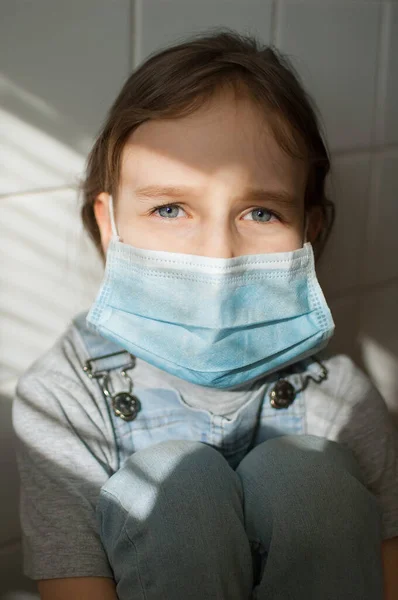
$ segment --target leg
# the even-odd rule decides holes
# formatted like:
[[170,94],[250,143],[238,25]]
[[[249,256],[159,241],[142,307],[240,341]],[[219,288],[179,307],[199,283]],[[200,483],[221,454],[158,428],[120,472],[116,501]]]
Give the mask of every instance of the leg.
[[244,527],[241,484],[239,478],[219,452],[200,442],[170,441],[155,445],[130,456],[120,470],[111,477],[101,489],[97,510],[101,538],[115,576],[119,600],[204,600],[246,600],[252,596],[252,564],[249,544]]
[[252,597],[263,600],[382,600],[381,534],[379,509],[375,497],[364,487],[358,465],[351,452],[339,444],[317,436],[281,436],[267,441],[254,448],[241,462],[236,470],[243,484],[246,528],[249,539],[257,542],[258,573]]

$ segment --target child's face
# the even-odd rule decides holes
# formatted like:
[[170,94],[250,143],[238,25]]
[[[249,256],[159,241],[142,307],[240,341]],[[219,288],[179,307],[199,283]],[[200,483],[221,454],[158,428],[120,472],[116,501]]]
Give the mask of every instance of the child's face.
[[[278,145],[266,123],[252,103],[246,99],[235,100],[231,94],[224,93],[216,96],[209,105],[186,117],[167,120],[151,120],[144,123],[131,134],[123,150],[116,218],[118,232],[123,242],[141,248],[224,258],[250,254],[291,251],[302,247],[304,239],[304,197],[307,175],[307,169],[304,163],[287,155]],[[103,248],[106,253],[111,233],[108,211],[108,195],[102,192],[95,203],[95,213],[100,229]],[[155,210],[159,204],[167,204],[164,208]]]

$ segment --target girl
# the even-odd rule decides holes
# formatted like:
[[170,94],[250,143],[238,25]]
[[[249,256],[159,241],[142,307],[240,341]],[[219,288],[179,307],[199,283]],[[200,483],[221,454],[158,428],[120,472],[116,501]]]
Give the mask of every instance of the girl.
[[89,156],[84,184],[83,222],[107,264],[103,284],[88,314],[78,315],[63,336],[19,381],[13,415],[21,482],[21,516],[24,550],[24,573],[37,581],[42,598],[98,600],[265,599],[392,599],[398,592],[394,563],[397,556],[398,517],[397,438],[383,401],[370,383],[346,356],[327,356],[324,349],[333,332],[333,320],[315,275],[313,249],[319,254],[330,228],[332,212],[323,190],[330,163],[312,105],[289,63],[275,50],[227,30],[198,37],[153,55],[126,81]]

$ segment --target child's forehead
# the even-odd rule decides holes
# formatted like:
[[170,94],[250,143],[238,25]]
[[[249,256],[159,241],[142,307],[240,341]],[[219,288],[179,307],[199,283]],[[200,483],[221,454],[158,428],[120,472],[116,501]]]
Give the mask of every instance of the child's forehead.
[[155,135],[162,135],[166,130],[170,136],[179,134],[183,131],[187,135],[200,135],[203,129],[207,129],[206,136],[210,143],[221,130],[232,141],[238,137],[254,138],[260,142],[274,136],[272,126],[275,119],[266,107],[262,107],[246,94],[238,96],[227,91],[220,91],[204,101],[195,109],[181,115],[176,114],[167,118],[151,119],[146,121],[130,134],[129,141],[134,141],[149,132]]
[[191,169],[207,174],[224,169],[239,169],[260,180],[279,177],[286,181],[292,180],[296,186],[306,175],[307,169],[303,161],[294,158],[285,152],[275,138],[271,121],[271,116],[261,110],[252,100],[220,94],[189,115],[165,119],[147,120],[131,133],[123,150],[122,165],[122,176],[138,174],[142,171],[146,172],[152,169],[174,171],[179,168],[187,171]]

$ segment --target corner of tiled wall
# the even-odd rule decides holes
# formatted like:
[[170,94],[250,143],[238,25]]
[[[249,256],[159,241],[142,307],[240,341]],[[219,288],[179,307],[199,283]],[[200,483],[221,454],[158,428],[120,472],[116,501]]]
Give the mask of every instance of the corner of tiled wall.
[[337,207],[337,224],[319,268],[321,280],[336,320],[335,351],[351,354],[368,372],[384,396],[398,423],[398,329],[395,318],[398,305],[398,202],[398,3],[366,0],[261,0],[167,0],[121,0],[114,4],[103,0],[73,0],[55,5],[49,0],[28,3],[21,0],[3,0],[0,9],[0,52],[3,70],[0,76],[1,149],[3,158],[0,168],[0,201],[2,205],[0,248],[2,255],[0,303],[1,338],[0,343],[1,478],[10,484],[1,488],[0,553],[0,600],[27,600],[34,597],[35,586],[21,575],[20,535],[17,508],[18,487],[11,433],[11,406],[13,389],[17,375],[55,340],[73,314],[88,306],[100,278],[101,266],[90,245],[84,240],[79,222],[76,186],[88,148],[108,108],[132,66],[146,57],[151,51],[175,39],[208,27],[222,25],[257,34],[263,41],[273,43],[290,56],[321,111],[332,156],[333,171],[328,190]]
[[332,172],[328,190],[337,207],[336,226],[325,253],[320,262],[320,278],[335,317],[336,333],[333,343],[335,350],[350,354],[367,372],[382,393],[398,426],[398,327],[395,314],[398,303],[398,238],[395,232],[398,221],[398,184],[396,176],[398,163],[398,2],[356,1],[339,2],[325,1],[315,3],[296,0],[279,0],[276,4],[274,43],[291,57],[319,107],[324,122],[332,158]]

